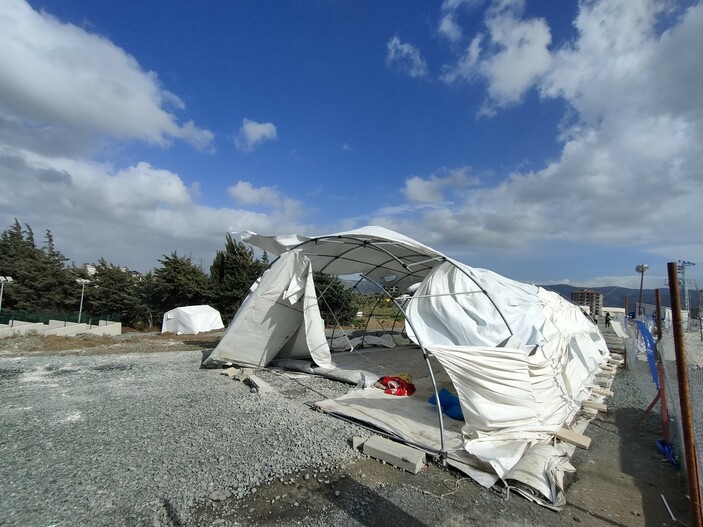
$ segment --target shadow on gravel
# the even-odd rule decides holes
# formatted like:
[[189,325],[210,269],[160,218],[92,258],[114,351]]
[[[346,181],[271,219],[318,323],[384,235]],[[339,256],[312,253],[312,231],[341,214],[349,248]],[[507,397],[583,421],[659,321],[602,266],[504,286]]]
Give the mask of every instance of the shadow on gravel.
[[682,471],[672,466],[658,451],[656,443],[661,437],[661,414],[654,411],[646,417],[638,429],[634,428],[636,422],[643,414],[643,409],[627,407],[615,410],[614,421],[620,432],[620,456],[622,472],[632,477],[641,494],[644,525],[653,527],[671,523],[672,521],[661,498],[663,494],[677,519],[687,524],[690,522],[689,509],[686,497],[686,486]]
[[119,371],[123,371],[132,369],[132,364],[106,364],[92,367],[91,369],[95,371],[104,372]]
[[626,527],[624,523],[617,522],[612,519],[600,514],[594,512],[590,509],[573,504],[569,504],[570,508],[575,509],[583,513],[585,517],[591,517],[596,518],[610,525],[618,527]]
[[169,499],[163,498],[162,500],[162,504],[169,520],[169,524],[175,527],[184,525],[176,508]]
[[201,348],[211,348],[210,351],[219,343],[211,339],[209,340],[183,340],[182,342],[184,345]]
[[346,478],[338,481],[335,487],[324,487],[320,489],[321,496],[328,501],[335,509],[343,511],[362,525],[370,527],[395,525],[406,527],[422,527],[427,525],[394,504],[382,496],[376,491],[360,483],[352,478]]
[[20,376],[24,371],[23,369],[19,368],[0,368],[0,380],[7,380],[14,379]]

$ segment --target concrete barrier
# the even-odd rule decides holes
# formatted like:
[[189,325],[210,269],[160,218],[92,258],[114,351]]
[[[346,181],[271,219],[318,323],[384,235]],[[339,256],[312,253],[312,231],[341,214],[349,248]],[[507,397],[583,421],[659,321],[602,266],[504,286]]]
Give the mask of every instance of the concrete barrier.
[[46,336],[51,335],[69,336],[73,336],[78,334],[83,333],[90,329],[89,325],[84,323],[79,324],[75,323],[67,322],[66,326],[56,327],[49,329],[45,330],[43,334]]
[[99,322],[98,326],[93,326],[87,331],[83,332],[92,334],[101,335],[113,336],[120,335],[122,331],[122,327],[120,322],[100,321]]
[[100,320],[97,325],[90,326],[84,323],[79,324],[71,322],[66,322],[58,320],[50,320],[48,324],[40,323],[33,323],[21,321],[12,321],[12,325],[0,324],[0,338],[3,338],[35,332],[41,335],[74,336],[81,333],[112,336],[120,335],[122,331],[122,326],[120,322],[116,322]]
[[25,323],[27,322],[19,323],[13,320],[13,326],[5,325],[0,325],[0,338],[5,338],[17,335],[24,335],[33,331],[42,334],[46,326],[42,323]]

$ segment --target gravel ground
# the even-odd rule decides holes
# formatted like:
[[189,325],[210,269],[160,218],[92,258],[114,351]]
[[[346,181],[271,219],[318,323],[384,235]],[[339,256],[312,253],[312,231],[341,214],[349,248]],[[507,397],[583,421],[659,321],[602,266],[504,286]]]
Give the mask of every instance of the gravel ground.
[[[278,525],[283,526],[494,525],[504,527],[523,525],[647,526],[674,525],[659,498],[664,494],[677,517],[686,521],[685,481],[655,451],[660,416],[654,411],[638,431],[631,426],[651,400],[639,392],[631,374],[622,370],[616,378],[607,414],[599,414],[586,433],[594,440],[590,451],[577,451],[572,461],[578,472],[568,480],[566,509],[558,514],[514,496],[509,499],[433,462],[415,476],[363,456],[351,448],[351,437],[370,433],[356,426],[311,410],[308,404],[348,392],[350,386],[317,377],[263,370],[256,373],[276,389],[276,393],[259,395],[215,370],[198,369],[204,352],[192,341],[132,337],[89,348],[72,349],[69,341],[49,345],[34,338],[8,340],[0,354],[0,401],[0,526],[73,526]],[[621,344],[608,334],[611,350]],[[191,351],[154,351],[181,347]],[[126,345],[133,353],[123,354]]]
[[347,392],[349,386],[314,378],[314,393],[298,383],[262,371],[272,384],[283,384],[281,394],[261,396],[213,370],[199,370],[201,352],[75,357],[37,357],[0,360],[0,398],[3,402],[0,414],[0,493],[3,497],[0,509],[0,525],[165,525],[191,521],[189,511],[212,492],[225,490],[237,498],[246,495],[250,489],[303,467],[323,466],[333,459],[332,467],[350,463],[356,455],[347,442],[357,430],[351,425],[310,410],[304,403]]

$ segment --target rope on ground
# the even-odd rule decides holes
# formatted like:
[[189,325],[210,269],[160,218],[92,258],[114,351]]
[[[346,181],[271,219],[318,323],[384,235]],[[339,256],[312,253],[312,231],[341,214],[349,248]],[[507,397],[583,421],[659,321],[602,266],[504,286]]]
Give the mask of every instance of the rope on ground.
[[293,381],[299,384],[303,387],[324,398],[325,399],[333,399],[335,396],[330,396],[323,393],[303,383],[296,378],[285,374],[285,373],[278,372],[273,370],[268,370],[273,374],[279,376],[284,377],[289,380]]
[[443,498],[447,496],[451,495],[457,492],[459,488],[459,484],[463,481],[472,479],[468,477],[464,477],[455,480],[447,479],[442,482],[445,487],[450,488],[447,482],[455,481],[454,489],[449,492],[442,494],[436,494],[430,491],[423,489],[417,487],[412,485],[408,485],[408,486],[417,490],[423,494],[430,495],[439,498]]

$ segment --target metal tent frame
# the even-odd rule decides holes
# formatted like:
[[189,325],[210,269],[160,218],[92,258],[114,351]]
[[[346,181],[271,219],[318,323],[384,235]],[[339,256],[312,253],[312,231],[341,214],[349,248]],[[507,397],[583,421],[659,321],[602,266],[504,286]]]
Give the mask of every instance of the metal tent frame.
[[[387,287],[406,288],[412,284],[420,282],[440,264],[449,263],[472,281],[480,290],[451,293],[451,295],[474,294],[480,293],[484,294],[501,318],[511,336],[515,333],[487,290],[457,262],[426,246],[413,247],[408,244],[380,237],[366,238],[348,235],[327,235],[308,239],[287,249],[287,251],[298,251],[310,259],[314,270],[333,275],[348,274],[335,272],[335,264],[340,262],[357,265],[364,270],[357,273],[360,277],[354,288],[365,280],[371,283],[390,299],[403,316],[415,335],[430,375],[437,404],[437,410],[440,432],[440,448],[439,457],[446,458],[444,420],[436,380],[429,359],[431,354],[421,340],[411,321],[407,317],[406,308],[412,300],[420,297],[411,296],[407,298],[407,304],[401,304],[384,286],[381,281],[385,282]],[[358,252],[372,250],[380,257],[374,262],[359,258]],[[337,252],[323,250],[327,247],[344,246],[343,250]],[[368,332],[370,317],[367,321],[364,333]],[[442,295],[422,295],[423,299]],[[278,258],[269,264],[270,268]],[[373,310],[378,306],[382,295]],[[324,292],[318,297],[324,298]]]

